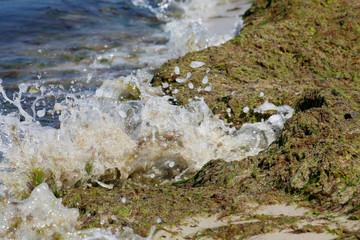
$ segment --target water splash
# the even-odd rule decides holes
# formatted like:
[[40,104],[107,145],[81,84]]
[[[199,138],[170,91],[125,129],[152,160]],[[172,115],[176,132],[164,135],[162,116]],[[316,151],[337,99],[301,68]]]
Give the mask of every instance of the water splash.
[[16,182],[26,188],[24,180],[17,177],[25,170],[31,173],[32,169],[43,169],[43,178],[53,187],[71,187],[88,182],[120,185],[130,177],[141,175],[144,183],[157,179],[161,181],[174,178],[185,171],[196,171],[210,160],[221,158],[227,161],[239,160],[245,157],[253,155],[266,148],[274,141],[287,119],[292,116],[293,110],[288,106],[277,107],[267,102],[257,108],[255,112],[274,110],[278,112],[264,122],[244,124],[239,130],[230,127],[214,115],[202,99],[192,102],[186,107],[171,105],[169,101],[170,97],[163,94],[161,90],[150,86],[151,76],[142,70],[135,75],[120,78],[116,81],[106,81],[96,92],[93,97],[84,99],[69,95],[67,99],[56,105],[57,110],[61,110],[61,127],[57,129],[41,126],[34,118],[21,122],[18,115],[13,114],[0,116],[0,130],[2,134],[0,150],[4,156],[3,168],[11,168],[16,170],[2,174],[0,181],[12,183]]
[[0,200],[2,200],[2,206],[0,209],[0,237],[3,239],[61,239],[93,239],[120,240],[124,239],[145,240],[151,240],[156,227],[152,227],[151,231],[148,237],[144,238],[133,233],[132,229],[128,228],[122,229],[120,234],[119,228],[114,234],[108,230],[95,228],[84,230],[75,230],[76,221],[79,215],[78,209],[68,209],[61,204],[61,199],[56,198],[50,190],[46,183],[42,183],[33,190],[29,198],[19,201],[11,198],[11,190],[4,187],[0,188]]

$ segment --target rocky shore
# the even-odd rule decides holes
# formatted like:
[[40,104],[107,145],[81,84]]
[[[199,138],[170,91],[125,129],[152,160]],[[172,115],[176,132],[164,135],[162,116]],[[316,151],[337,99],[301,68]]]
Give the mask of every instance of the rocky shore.
[[[223,218],[240,214],[243,219],[254,219],[259,220],[242,224],[231,223],[200,231],[189,238],[211,237],[221,239],[240,239],[261,234],[279,231],[285,228],[293,228],[293,233],[316,232],[330,232],[345,239],[357,239],[360,235],[360,230],[339,225],[331,228],[326,224],[310,226],[296,224],[312,215],[329,221],[340,216],[359,224],[360,216],[360,2],[353,0],[306,1],[302,0],[285,1],[257,0],[244,16],[245,26],[239,35],[223,45],[188,54],[183,57],[168,61],[156,72],[152,82],[156,86],[163,86],[163,91],[175,98],[174,104],[186,105],[190,99],[203,98],[213,112],[225,121],[238,127],[247,122],[256,122],[267,119],[273,112],[258,113],[252,110],[267,100],[277,106],[285,104],[292,106],[295,110],[294,116],[288,120],[278,139],[266,150],[257,155],[240,161],[226,162],[220,159],[209,162],[198,172],[184,181],[160,186],[136,186],[108,189],[85,186],[59,193],[67,207],[77,207],[80,211],[78,228],[99,227],[114,229],[127,226],[144,236],[148,234],[152,226],[156,225],[158,230],[164,229],[174,235],[179,234],[170,230],[193,216],[216,216]],[[246,211],[249,206],[279,204],[297,204],[311,209],[307,216],[276,216]],[[175,78],[185,78],[190,71],[192,88]],[[199,61],[206,64],[197,68],[191,68],[192,61]],[[206,75],[211,86],[211,90],[205,90],[204,79]],[[179,75],[174,74],[175,66],[181,70]]]

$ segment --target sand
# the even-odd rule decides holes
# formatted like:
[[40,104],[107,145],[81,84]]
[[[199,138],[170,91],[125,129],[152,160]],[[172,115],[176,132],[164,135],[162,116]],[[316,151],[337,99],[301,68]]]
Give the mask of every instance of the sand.
[[[160,230],[154,235],[153,239],[172,239],[177,240],[195,238],[197,234],[206,229],[211,228],[217,228],[231,224],[245,224],[251,222],[259,222],[261,221],[256,219],[256,216],[263,215],[278,217],[285,216],[293,216],[300,217],[300,220],[296,224],[296,228],[299,229],[309,226],[326,226],[327,229],[335,229],[341,227],[356,231],[356,230],[360,229],[360,221],[353,221],[347,220],[346,216],[335,216],[331,218],[327,218],[322,215],[313,214],[312,210],[294,205],[277,204],[273,205],[267,205],[259,206],[255,205],[249,206],[247,211],[243,216],[235,215],[220,218],[220,215],[204,216],[199,216],[186,220],[180,225],[173,227],[166,227]],[[293,226],[283,226],[270,233],[252,236],[247,240],[328,240],[337,238],[338,236],[325,231],[321,233],[295,231]],[[249,214],[254,216],[254,218],[249,220]],[[202,239],[213,239],[211,237],[199,238]]]

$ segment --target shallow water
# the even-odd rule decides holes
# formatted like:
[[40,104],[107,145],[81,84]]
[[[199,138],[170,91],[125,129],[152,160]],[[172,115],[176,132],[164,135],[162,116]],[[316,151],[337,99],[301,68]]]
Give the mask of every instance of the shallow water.
[[[150,71],[159,66],[168,59],[212,45],[219,44],[232,36],[235,30],[232,26],[239,25],[239,14],[243,13],[248,6],[245,2],[237,1],[233,4],[221,4],[214,0],[205,3],[199,0],[189,1],[162,1],[158,4],[154,1],[141,0],[67,1],[58,0],[44,1],[18,0],[2,0],[3,6],[0,10],[0,76],[3,80],[3,85],[10,95],[17,91],[17,86],[21,83],[26,83],[33,87],[45,86],[49,88],[53,88],[43,106],[53,105],[55,100],[62,101],[68,92],[73,92],[79,95],[91,95],[101,85],[104,80],[114,80],[121,76],[126,76],[138,69],[146,69]],[[57,116],[46,116],[38,120],[44,125],[54,126],[58,124]],[[28,95],[23,103],[25,109],[29,108],[34,96]],[[221,20],[229,21],[229,29],[215,26]],[[8,104],[2,111],[12,111],[17,110]],[[227,9],[235,9],[235,5],[241,7],[238,11],[226,12]],[[203,26],[212,27],[212,32],[208,32]],[[225,29],[226,33],[216,34]],[[205,6],[207,15],[203,14]]]
[[[253,124],[244,124],[241,129],[232,128],[213,115],[201,97],[185,107],[171,105],[169,99],[160,88],[155,88],[150,85],[153,70],[168,59],[184,55],[189,52],[220,44],[232,37],[241,27],[241,15],[250,5],[243,1],[192,0],[184,1],[151,1],[143,0],[121,1],[110,0],[102,1],[39,1],[22,0],[16,1],[3,1],[5,7],[0,10],[0,31],[4,33],[0,39],[1,108],[0,123],[0,178],[2,192],[0,197],[7,203],[18,201],[17,196],[27,191],[39,172],[45,182],[35,189],[29,199],[18,202],[19,207],[13,207],[8,203],[0,212],[1,236],[25,239],[24,231],[32,231],[33,236],[46,238],[59,231],[69,238],[88,237],[98,234],[105,239],[122,238],[119,234],[113,235],[102,230],[91,230],[86,233],[74,231],[77,211],[71,210],[73,220],[64,225],[62,215],[56,212],[63,206],[49,203],[57,201],[47,187],[52,189],[71,187],[89,183],[109,188],[124,184],[129,177],[144,184],[160,184],[166,181],[180,178],[182,174],[198,170],[209,160],[221,158],[227,161],[240,160],[244,157],[254,155],[266,148],[274,140],[293,111],[289,106],[276,106],[266,101],[266,95],[259,93],[264,99],[264,104],[255,109],[244,109],[244,111],[257,111],[276,110],[275,114],[266,121]],[[26,214],[27,209],[35,209],[39,201],[51,207],[32,221],[22,221],[22,225],[14,229],[9,223],[14,224]],[[204,77],[204,91],[212,91],[210,80]],[[186,78],[176,81],[187,81],[191,89],[191,71]],[[196,68],[205,64],[195,60],[190,66]],[[49,212],[55,222],[48,222]],[[36,195],[38,191],[43,192],[43,197]],[[174,74],[178,74],[180,69],[174,69]],[[204,74],[211,72],[209,67]]]

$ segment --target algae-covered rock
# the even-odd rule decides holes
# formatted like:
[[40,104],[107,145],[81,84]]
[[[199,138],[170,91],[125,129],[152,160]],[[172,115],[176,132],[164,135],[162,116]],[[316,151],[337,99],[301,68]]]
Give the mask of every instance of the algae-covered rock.
[[[327,206],[360,205],[360,77],[360,2],[344,0],[328,1],[264,1],[260,0],[247,12],[245,20],[246,25],[240,34],[230,41],[219,47],[214,47],[195,53],[189,53],[185,57],[172,60],[163,65],[155,75],[153,82],[156,86],[165,82],[178,91],[164,90],[175,97],[178,104],[187,104],[189,100],[202,96],[215,114],[220,114],[221,118],[238,126],[245,122],[260,120],[254,111],[244,112],[244,107],[254,108],[267,100],[277,105],[286,104],[293,106],[297,112],[287,123],[278,140],[262,153],[244,161],[252,163],[251,172],[247,171],[248,176],[261,179],[268,185],[294,193],[303,193],[311,199],[315,198]],[[228,184],[229,168],[232,175],[243,175],[244,169],[234,172],[232,163],[224,163],[221,167],[222,171],[214,171],[205,166],[207,174],[198,173],[194,179],[194,185],[206,186],[210,182]],[[194,88],[190,89],[185,83],[176,80],[183,77],[190,71],[192,76],[187,80],[193,82]],[[198,90],[205,87],[203,79],[206,75],[209,80],[212,91]],[[190,66],[192,61],[203,61],[205,65],[195,69]],[[181,69],[179,76],[174,73],[175,66]],[[232,115],[227,114],[230,107]]]

